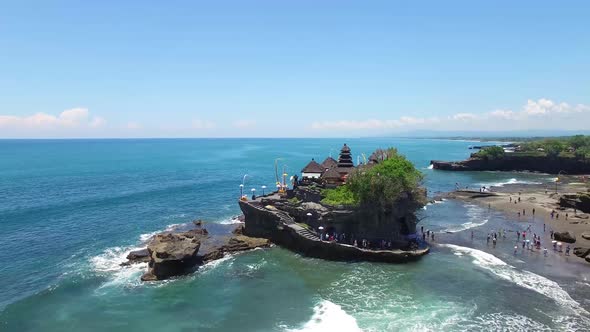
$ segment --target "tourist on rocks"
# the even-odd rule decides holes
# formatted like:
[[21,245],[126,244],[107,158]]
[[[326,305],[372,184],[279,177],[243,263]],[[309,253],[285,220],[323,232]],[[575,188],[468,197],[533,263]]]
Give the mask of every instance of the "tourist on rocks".
[[358,247],[358,244],[356,239],[354,239],[353,244],[354,247]]

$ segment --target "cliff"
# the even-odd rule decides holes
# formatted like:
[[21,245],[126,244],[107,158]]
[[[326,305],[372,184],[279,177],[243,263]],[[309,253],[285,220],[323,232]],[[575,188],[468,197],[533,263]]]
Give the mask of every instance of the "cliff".
[[434,169],[452,171],[526,171],[556,174],[560,172],[564,172],[570,175],[590,174],[590,162],[580,160],[573,158],[558,157],[554,158],[543,156],[514,156],[507,154],[499,159],[490,159],[476,158],[472,157],[466,160],[457,162],[435,161],[430,161]]
[[[349,244],[332,241],[322,241],[316,231],[304,224],[297,223],[291,215],[271,205],[262,206],[260,202],[240,201],[239,205],[245,216],[244,234],[248,236],[268,238],[274,243],[309,257],[341,261],[371,261],[395,263],[402,263],[416,260],[429,252],[429,247],[404,250],[400,249],[374,250],[361,248]],[[349,212],[342,213],[349,216],[340,220],[344,222],[350,217]]]

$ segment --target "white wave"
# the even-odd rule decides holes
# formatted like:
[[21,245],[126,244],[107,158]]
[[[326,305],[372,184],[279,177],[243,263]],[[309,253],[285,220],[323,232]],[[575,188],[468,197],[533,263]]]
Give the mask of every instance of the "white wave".
[[238,224],[243,222],[241,221],[240,221],[238,217],[233,217],[230,219],[228,219],[220,221],[219,224]]
[[454,225],[449,227],[444,230],[446,232],[457,232],[466,230],[472,228],[481,226],[487,223],[489,219],[485,219],[480,222],[468,222],[458,225]]
[[304,324],[300,329],[288,329],[287,331],[297,332],[295,331],[316,332],[332,331],[347,332],[355,332],[362,331],[358,325],[356,319],[348,314],[338,305],[326,300],[324,300],[314,307],[314,313],[309,321]]
[[102,285],[100,288],[111,286],[127,285],[136,285],[140,284],[140,275],[146,271],[147,267],[147,263],[140,263],[127,266],[121,266],[122,263],[127,261],[127,255],[132,251],[142,249],[138,247],[129,247],[125,248],[117,247],[107,249],[101,254],[91,258],[90,261],[94,271],[100,274],[107,274],[111,277],[109,281]]
[[495,276],[541,294],[555,301],[563,307],[569,308],[579,315],[584,315],[583,320],[586,324],[590,324],[590,320],[586,317],[590,314],[585,310],[564,290],[556,282],[526,270],[519,270],[491,254],[476,249],[449,244],[441,244],[441,246],[450,248],[453,252],[468,255],[474,258],[473,263],[486,270],[493,273]]
[[521,180],[519,180],[515,178],[513,178],[506,180],[497,182],[483,183],[479,183],[478,186],[495,187],[502,187],[506,185],[513,184],[543,184],[540,182]]
[[429,169],[433,169],[433,164],[431,164],[426,168]]

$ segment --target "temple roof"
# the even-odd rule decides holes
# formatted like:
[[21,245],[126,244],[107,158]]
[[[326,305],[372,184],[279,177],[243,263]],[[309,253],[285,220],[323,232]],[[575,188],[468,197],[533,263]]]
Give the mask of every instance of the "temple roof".
[[324,169],[328,169],[337,166],[337,161],[331,157],[327,157],[322,163],[321,166],[325,167],[324,168]]
[[346,143],[345,143],[341,150],[341,152],[346,153],[350,153],[351,150],[350,149],[347,145]]
[[302,173],[323,173],[325,170],[326,169],[319,164],[312,158],[312,160],[302,169]]
[[320,177],[323,179],[340,179],[341,177],[337,167],[333,167],[329,169]]

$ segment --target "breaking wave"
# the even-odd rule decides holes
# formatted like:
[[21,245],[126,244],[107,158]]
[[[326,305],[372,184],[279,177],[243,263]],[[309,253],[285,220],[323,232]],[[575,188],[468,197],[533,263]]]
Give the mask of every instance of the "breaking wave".
[[450,248],[453,252],[471,256],[475,265],[490,272],[499,278],[533,291],[545,296],[553,300],[563,308],[568,309],[576,315],[576,319],[572,320],[572,317],[559,317],[554,320],[557,322],[566,325],[573,330],[576,326],[584,325],[587,329],[590,325],[589,313],[584,309],[564,290],[560,287],[558,283],[529,271],[517,269],[491,254],[476,249],[449,244],[442,244],[439,246]]
[[469,217],[469,221],[461,224],[451,225],[442,231],[447,232],[451,232],[451,233],[463,231],[472,228],[481,226],[487,223],[488,219],[483,218],[484,214],[484,210],[480,207],[475,205],[466,205],[467,209],[467,216]]
[[347,313],[338,305],[326,300],[324,300],[314,307],[314,312],[310,320],[304,324],[300,329],[288,329],[289,332],[320,332],[329,331],[352,332],[362,331],[358,325],[356,319]]
[[515,178],[512,178],[507,180],[496,182],[485,183],[481,183],[477,184],[480,186],[493,187],[502,187],[506,185],[513,184],[543,184],[540,182],[520,180],[519,180]]

